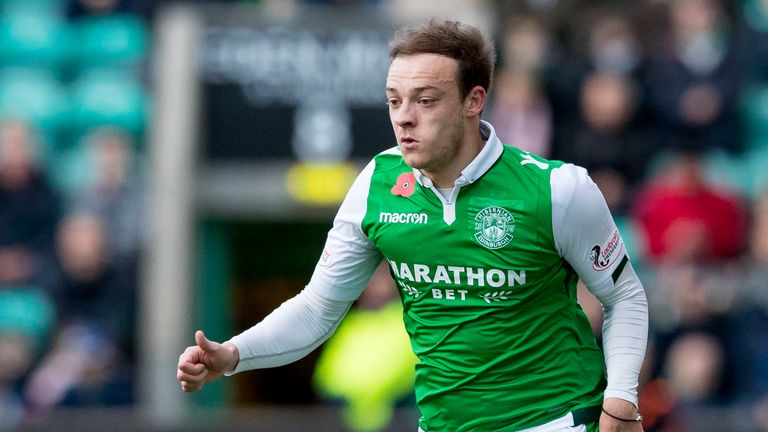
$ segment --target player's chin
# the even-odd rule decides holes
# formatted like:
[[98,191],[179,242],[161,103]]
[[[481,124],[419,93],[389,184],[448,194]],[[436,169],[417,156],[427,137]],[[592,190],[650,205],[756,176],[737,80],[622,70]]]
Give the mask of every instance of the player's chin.
[[422,169],[424,166],[424,162],[420,156],[416,153],[412,151],[403,151],[402,154],[404,162],[410,167],[416,169]]

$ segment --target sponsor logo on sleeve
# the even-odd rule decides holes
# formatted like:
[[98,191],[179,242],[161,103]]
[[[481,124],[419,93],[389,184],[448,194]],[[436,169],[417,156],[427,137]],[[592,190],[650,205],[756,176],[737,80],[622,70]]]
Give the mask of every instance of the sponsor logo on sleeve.
[[324,248],[321,255],[318,265],[322,267],[327,267],[331,264],[332,260],[332,255],[330,251],[326,248]]
[[622,256],[623,247],[623,243],[619,234],[618,229],[614,227],[608,239],[601,245],[596,245],[590,250],[589,259],[592,264],[593,269],[597,271],[601,271],[610,267],[616,260]]

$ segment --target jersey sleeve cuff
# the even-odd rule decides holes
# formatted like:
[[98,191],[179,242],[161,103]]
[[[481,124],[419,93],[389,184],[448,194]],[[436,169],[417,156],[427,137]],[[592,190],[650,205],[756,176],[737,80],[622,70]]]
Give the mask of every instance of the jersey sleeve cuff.
[[238,343],[239,339],[239,336],[234,336],[230,340],[226,341],[233,344],[236,346],[241,357],[239,358],[237,366],[232,370],[224,373],[223,376],[231,376],[248,369],[244,365],[244,359],[242,358],[243,352],[243,348],[241,343]]
[[609,398],[616,398],[624,400],[629,402],[638,407],[638,398],[636,393],[624,390],[612,389],[606,389],[604,393],[604,399]]

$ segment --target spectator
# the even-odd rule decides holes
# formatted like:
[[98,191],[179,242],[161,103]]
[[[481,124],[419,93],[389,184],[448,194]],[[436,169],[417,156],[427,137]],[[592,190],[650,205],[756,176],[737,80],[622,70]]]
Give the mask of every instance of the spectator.
[[704,267],[693,265],[664,265],[657,268],[655,281],[649,284],[649,304],[652,315],[654,348],[645,365],[648,369],[648,379],[643,385],[641,401],[648,408],[649,416],[644,424],[646,431],[701,430],[688,428],[689,415],[716,407],[726,407],[733,400],[732,373],[738,359],[734,356],[735,346],[732,341],[736,335],[729,316],[738,284],[735,274],[729,272],[724,268]]
[[743,271],[744,278],[743,297],[738,307],[732,312],[737,328],[734,332],[739,366],[735,373],[735,386],[744,399],[755,401],[764,398],[768,399],[768,362],[765,361],[768,356],[768,286],[766,282],[768,278],[768,190],[765,190],[753,207],[748,253]]
[[586,168],[600,188],[610,208],[618,214],[624,213],[626,203],[632,192],[644,178],[645,170],[653,150],[649,133],[636,124],[634,116],[638,105],[638,88],[627,76],[602,73],[592,73],[585,78],[582,84],[580,98],[580,118],[569,127],[569,139],[560,146],[559,158],[577,164]]
[[[567,100],[569,81],[563,78],[563,71],[561,70],[562,52],[552,31],[538,16],[520,15],[507,18],[500,37],[500,73],[506,71],[515,76],[520,74],[531,77],[534,82],[538,81],[541,88],[548,100],[558,103],[562,100]],[[553,105],[552,110],[560,109],[561,105]]]
[[645,247],[646,258],[653,262],[681,263],[702,262],[733,259],[742,251],[746,234],[746,217],[739,197],[731,193],[716,189],[707,183],[703,176],[700,157],[695,154],[688,153],[678,155],[667,161],[656,176],[648,181],[641,189],[633,206],[632,215],[638,222]]
[[502,47],[500,51],[502,68],[517,73],[534,74],[542,74],[552,67],[554,59],[553,41],[549,31],[540,20],[532,16],[517,16],[507,19],[500,42]]
[[[593,73],[616,75],[623,77],[630,83],[633,88],[634,97],[633,124],[646,126],[648,114],[647,101],[647,90],[644,86],[647,80],[648,68],[648,60],[645,50],[645,42],[638,33],[640,16],[641,12],[650,13],[641,7],[637,9],[598,11],[594,19],[588,22],[587,26],[589,30],[587,38],[587,44],[581,73],[577,74],[583,79]],[[653,147],[651,143],[647,143],[649,150]]]
[[144,229],[146,223],[143,186],[140,175],[140,170],[137,166],[134,141],[130,135],[119,129],[108,127],[102,127],[91,132],[85,140],[92,165],[89,170],[92,175],[89,182],[70,201],[71,211],[76,214],[88,214],[96,216],[103,223],[104,252],[111,268],[118,274],[125,291],[123,298],[129,308],[126,312],[127,319],[123,347],[129,358],[134,358],[132,336],[135,329],[135,294],[138,289],[139,264],[144,244]]
[[0,290],[0,430],[9,430],[25,422],[26,415],[20,391],[26,378],[39,356],[47,347],[48,338],[54,324],[55,314],[52,300],[44,290],[34,286],[15,286],[1,285]]
[[[663,431],[670,430],[701,430],[699,429],[689,429],[690,414],[708,409],[716,402],[717,389],[721,379],[724,366],[723,348],[717,339],[705,333],[692,332],[682,335],[673,343],[664,359],[664,370],[666,379],[664,381],[666,396],[671,404],[670,408],[659,429]],[[724,425],[718,424],[714,430],[721,430]]]
[[[574,29],[572,39],[576,41],[571,48],[569,56],[561,62],[561,70],[558,79],[562,94],[571,102],[578,100],[578,90],[583,80],[592,73],[616,75],[624,77],[634,82],[643,83],[647,69],[647,63],[643,43],[638,35],[631,19],[632,9],[620,11],[616,8],[594,7],[581,11],[585,18],[573,20],[580,25]],[[644,93],[638,84],[636,89],[638,102],[644,101]]]
[[98,215],[106,226],[106,251],[111,261],[119,265],[127,265],[129,269],[134,265],[143,246],[143,228],[145,224],[143,187],[136,164],[135,145],[131,136],[122,130],[108,127],[102,127],[91,132],[85,140],[92,165],[89,170],[92,175],[89,182],[73,197],[71,205],[75,212],[85,212]]
[[534,74],[504,70],[497,76],[493,92],[494,102],[490,112],[491,121],[498,125],[496,130],[500,140],[504,143],[544,157],[551,157],[552,114],[549,104]]
[[598,72],[628,76],[640,80],[644,71],[644,54],[642,45],[631,22],[620,13],[616,12],[601,13],[588,25],[587,70],[591,72]]
[[737,151],[741,150],[738,116],[738,107],[742,72],[732,23],[719,0],[678,0],[670,3],[671,34],[663,45],[667,48],[661,55],[654,57],[649,65],[648,86],[650,107],[654,114],[654,126],[659,133],[661,146],[700,151],[715,148]]
[[0,124],[0,284],[23,284],[30,283],[43,287],[49,286],[52,281],[47,270],[53,263],[55,226],[59,215],[59,199],[48,183],[45,173],[36,163],[34,133],[28,124],[19,121],[4,120]]
[[[502,141],[544,156],[548,155],[557,158],[560,132],[567,131],[567,125],[576,100],[573,89],[577,81],[571,70],[566,67],[567,55],[558,43],[556,36],[557,29],[547,26],[544,17],[529,15],[513,15],[505,20],[506,25],[500,37],[501,68],[492,93],[494,98],[491,114],[496,120]],[[534,122],[523,127],[519,126],[525,118]]]
[[67,217],[62,223],[58,235],[58,249],[62,270],[61,282],[55,294],[60,317],[54,345],[33,373],[25,395],[28,403],[34,408],[43,412],[59,405],[108,405],[130,403],[132,398],[129,370],[125,354],[130,338],[128,322],[132,296],[125,286],[124,280],[107,259],[104,224],[96,215],[76,214]]
[[718,340],[709,335],[702,333],[691,333],[680,336],[672,345],[667,353],[665,367],[673,393],[678,399],[678,403],[697,404],[710,403],[714,401],[720,384],[724,362],[723,348]]
[[749,81],[754,81],[765,83],[768,79],[768,3],[761,0],[746,0],[743,5],[742,12],[744,24],[744,34],[742,50],[743,53],[749,53],[749,55],[744,55],[745,64],[746,68],[744,78]]

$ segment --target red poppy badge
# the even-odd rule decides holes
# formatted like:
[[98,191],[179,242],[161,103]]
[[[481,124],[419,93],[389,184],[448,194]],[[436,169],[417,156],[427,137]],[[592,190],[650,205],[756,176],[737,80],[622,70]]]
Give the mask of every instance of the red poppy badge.
[[392,187],[391,192],[394,195],[399,195],[404,197],[408,197],[412,195],[415,189],[415,178],[413,172],[407,172],[399,175],[394,186]]

